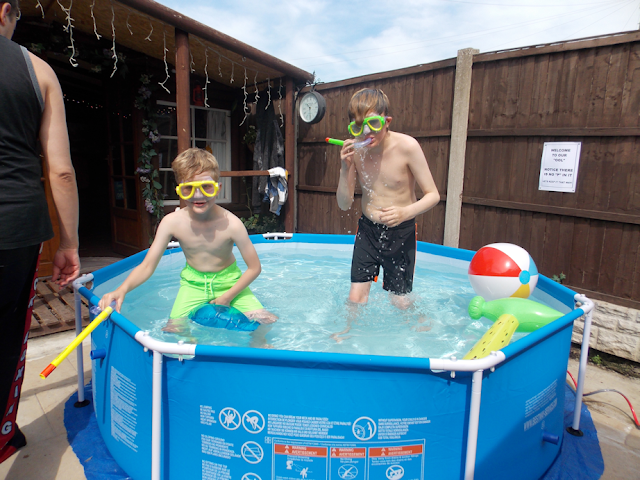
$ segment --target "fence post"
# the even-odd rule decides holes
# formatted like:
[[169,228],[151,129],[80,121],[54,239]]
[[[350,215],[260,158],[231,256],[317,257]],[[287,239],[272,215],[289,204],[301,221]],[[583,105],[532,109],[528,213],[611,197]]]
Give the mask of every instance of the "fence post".
[[467,137],[471,82],[472,78],[473,55],[479,53],[479,49],[467,48],[458,51],[456,67],[450,147],[444,236],[443,245],[458,248],[459,244],[460,225],[465,159]]

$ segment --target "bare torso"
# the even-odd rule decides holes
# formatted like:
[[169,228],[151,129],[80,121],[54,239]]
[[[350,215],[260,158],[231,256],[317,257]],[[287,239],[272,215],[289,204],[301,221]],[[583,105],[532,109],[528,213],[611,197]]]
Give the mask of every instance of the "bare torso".
[[416,202],[415,187],[415,179],[406,160],[407,156],[400,151],[402,144],[397,136],[402,135],[396,132],[390,132],[382,149],[365,149],[355,153],[355,163],[357,174],[362,190],[362,196],[361,201],[363,214],[374,222],[380,223],[380,218],[381,209],[394,206],[399,207],[404,207]]
[[236,259],[232,252],[234,244],[232,233],[234,229],[238,227],[239,219],[223,208],[215,205],[210,216],[204,219],[191,217],[187,209],[182,209],[170,215],[175,215],[172,225],[173,236],[179,241],[185,255],[188,264],[195,269],[202,272],[217,272],[231,265]]

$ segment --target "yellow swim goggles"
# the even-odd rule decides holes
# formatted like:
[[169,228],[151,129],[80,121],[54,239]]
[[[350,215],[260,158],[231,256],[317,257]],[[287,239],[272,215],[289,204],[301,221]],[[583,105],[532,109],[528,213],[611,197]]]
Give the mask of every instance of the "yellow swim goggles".
[[181,183],[176,187],[176,191],[179,197],[184,200],[188,200],[195,194],[196,188],[199,188],[203,195],[210,197],[216,196],[219,190],[219,183],[212,180],[207,180],[205,181],[197,181]]
[[364,118],[362,124],[358,126],[354,120],[348,125],[348,129],[349,133],[355,137],[362,135],[364,128],[365,123],[373,132],[379,132],[384,126],[386,122],[386,117],[378,115]]

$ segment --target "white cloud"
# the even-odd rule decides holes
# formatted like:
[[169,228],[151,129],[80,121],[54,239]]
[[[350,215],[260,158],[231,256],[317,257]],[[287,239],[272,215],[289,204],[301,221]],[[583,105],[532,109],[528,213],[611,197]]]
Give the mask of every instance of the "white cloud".
[[395,2],[376,0],[366,2],[335,0],[267,0],[193,1],[187,4],[176,0],[160,0],[163,4],[254,47],[308,71],[314,71],[322,81],[333,81],[431,62],[456,56],[458,49],[470,47],[477,48],[482,52],[560,41],[637,29],[640,18],[640,10],[637,0],[407,0]]

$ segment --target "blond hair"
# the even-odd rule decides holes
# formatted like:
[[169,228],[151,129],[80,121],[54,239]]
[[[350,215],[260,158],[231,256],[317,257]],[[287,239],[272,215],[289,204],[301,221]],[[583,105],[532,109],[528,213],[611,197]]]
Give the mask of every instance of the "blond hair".
[[389,100],[385,93],[380,89],[370,89],[366,88],[358,91],[351,98],[348,108],[350,121],[355,121],[360,125],[368,112],[374,111],[379,114],[386,117],[389,113]]
[[195,176],[205,172],[211,172],[213,180],[217,182],[219,179],[219,166],[217,160],[211,153],[206,150],[197,148],[190,148],[179,154],[172,162],[172,166],[177,182],[181,183]]

